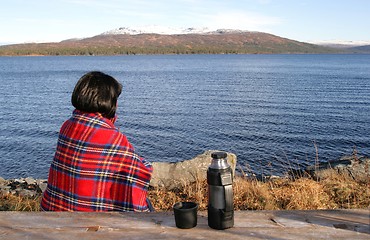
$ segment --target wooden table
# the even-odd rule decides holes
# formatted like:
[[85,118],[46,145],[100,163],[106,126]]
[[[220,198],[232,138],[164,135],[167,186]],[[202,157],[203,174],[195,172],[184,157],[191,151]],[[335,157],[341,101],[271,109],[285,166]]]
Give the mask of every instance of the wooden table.
[[206,212],[198,212],[198,225],[191,229],[176,229],[173,212],[141,213],[84,213],[80,212],[70,213],[64,212],[60,213],[54,212],[0,212],[0,239],[114,239],[228,239],[317,239],[370,239],[370,209],[360,210],[329,210],[307,211],[235,211],[235,227],[225,230],[215,230],[208,227]]

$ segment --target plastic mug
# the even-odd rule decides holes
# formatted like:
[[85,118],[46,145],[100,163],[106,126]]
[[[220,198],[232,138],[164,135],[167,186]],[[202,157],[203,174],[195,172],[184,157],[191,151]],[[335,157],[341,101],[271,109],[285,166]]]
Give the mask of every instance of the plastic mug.
[[173,207],[175,218],[176,227],[183,229],[187,229],[195,227],[197,224],[197,216],[198,204],[193,202],[177,202],[179,203],[175,203]]

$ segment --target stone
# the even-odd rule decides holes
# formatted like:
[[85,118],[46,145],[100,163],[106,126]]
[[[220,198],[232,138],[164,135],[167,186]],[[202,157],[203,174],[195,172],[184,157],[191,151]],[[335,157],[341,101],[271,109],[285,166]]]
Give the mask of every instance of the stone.
[[30,177],[26,178],[16,179],[3,180],[5,181],[0,180],[0,193],[5,195],[7,194],[11,194],[20,196],[24,196],[33,197],[41,193],[42,189],[38,186],[37,181],[40,181]]
[[17,193],[18,196],[27,197],[33,197],[37,194],[36,191],[32,190],[22,189],[17,189],[16,193]]
[[[191,183],[198,181],[202,181],[206,179],[206,175],[208,167],[211,163],[211,154],[217,150],[210,150],[199,155],[192,159],[179,162],[172,163],[164,162],[153,162],[153,171],[152,178],[150,184],[151,187],[155,187],[164,188],[170,190],[177,188],[181,188]],[[232,153],[227,153],[227,159],[232,169],[234,177],[237,159],[236,155]]]
[[36,184],[38,185],[47,184],[47,179],[36,179]]
[[41,182],[39,183],[38,184],[39,189],[40,187],[41,192],[44,192],[46,190],[47,186],[47,182]]
[[36,182],[36,180],[35,179],[31,177],[28,177],[23,180],[29,185],[37,183]]
[[0,187],[2,185],[6,185],[4,184],[8,181],[4,179],[5,178],[0,177]]
[[9,194],[11,190],[11,187],[10,186],[0,185],[0,194],[5,195]]

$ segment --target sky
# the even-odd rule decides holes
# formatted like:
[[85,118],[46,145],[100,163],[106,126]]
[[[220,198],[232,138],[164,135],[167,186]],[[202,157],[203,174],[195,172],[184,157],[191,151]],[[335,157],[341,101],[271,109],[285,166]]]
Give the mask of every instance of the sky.
[[0,44],[32,42],[56,42],[72,38],[83,38],[95,36],[107,31],[121,27],[136,27],[152,25],[181,28],[194,27],[207,27],[211,29],[217,29],[224,28],[266,32],[282,37],[305,42],[332,41],[370,41],[370,0],[222,0],[84,0],[0,0]]

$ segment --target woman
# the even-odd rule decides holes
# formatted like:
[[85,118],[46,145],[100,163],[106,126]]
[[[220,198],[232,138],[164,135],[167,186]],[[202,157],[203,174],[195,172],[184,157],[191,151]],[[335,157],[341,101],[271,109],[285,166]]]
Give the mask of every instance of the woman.
[[147,196],[147,190],[151,176],[152,170],[151,164],[138,156],[130,143],[114,124],[116,117],[117,100],[121,92],[122,87],[120,83],[112,77],[101,72],[89,72],[80,78],[75,87],[72,96],[72,104],[76,108],[73,112],[72,117],[63,124],[59,134],[56,152],[49,171],[48,185],[41,201],[41,209],[48,211],[136,211],[140,212],[149,211]]

